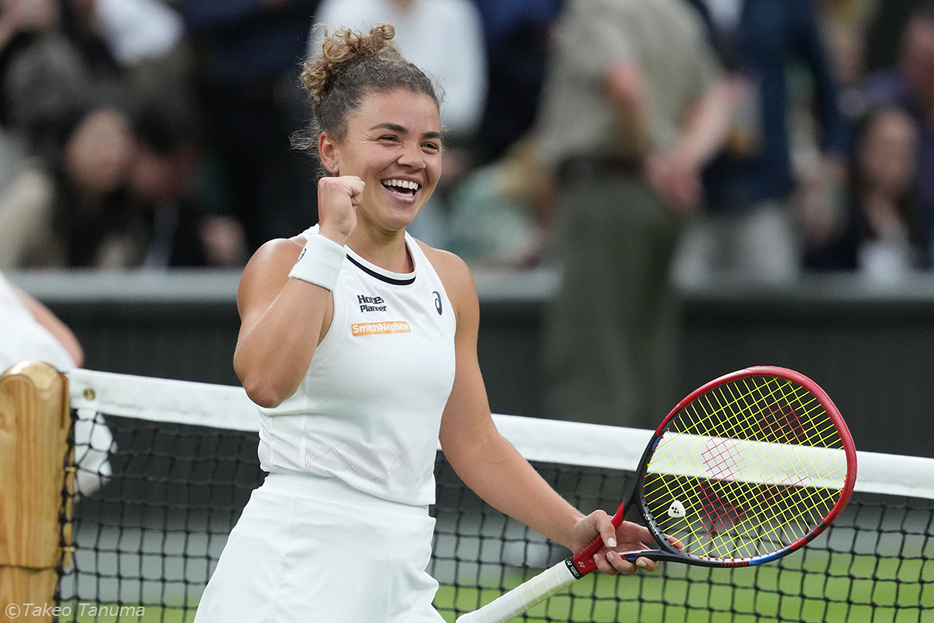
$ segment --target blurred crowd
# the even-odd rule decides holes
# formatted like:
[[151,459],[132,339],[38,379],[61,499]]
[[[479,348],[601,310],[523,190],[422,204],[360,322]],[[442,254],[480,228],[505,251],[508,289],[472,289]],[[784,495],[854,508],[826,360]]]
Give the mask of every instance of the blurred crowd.
[[[632,127],[624,153],[608,154],[582,140],[587,130],[559,121],[555,106],[566,106],[569,118],[587,115],[576,95],[559,93],[552,83],[565,61],[574,77],[574,56],[559,48],[583,0],[0,0],[0,269],[47,267],[133,268],[238,267],[268,238],[294,235],[316,221],[315,194],[318,171],[313,156],[291,147],[290,137],[307,123],[308,109],[297,79],[303,57],[315,54],[322,29],[392,22],[401,51],[438,81],[444,94],[442,113],[447,143],[443,183],[411,230],[429,244],[455,251],[473,265],[524,268],[552,261],[564,229],[556,200],[570,175],[584,181],[606,167],[639,167],[640,178],[683,222],[665,265],[681,282],[698,283],[720,273],[767,281],[790,280],[807,271],[852,271],[883,281],[932,267],[934,247],[934,4],[924,0],[676,0],[688,26],[704,34],[693,46],[693,58],[711,58],[709,81],[678,108],[650,89],[665,67],[646,61],[637,73],[601,85],[631,103],[647,83],[646,105],[631,107],[621,119]],[[654,149],[692,109],[710,104],[705,158],[677,158]],[[590,0],[598,16],[633,0]],[[602,24],[590,16],[596,40]]]

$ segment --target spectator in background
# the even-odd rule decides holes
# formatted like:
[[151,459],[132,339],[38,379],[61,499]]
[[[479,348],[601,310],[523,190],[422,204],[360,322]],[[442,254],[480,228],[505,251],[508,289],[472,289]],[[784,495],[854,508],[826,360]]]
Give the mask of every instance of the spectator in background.
[[[803,258],[802,229],[813,219],[824,222],[823,210],[834,210],[834,205],[825,205],[823,198],[835,197],[844,180],[848,145],[848,127],[838,105],[838,92],[824,47],[815,0],[686,0],[696,7],[709,25],[710,35],[732,77],[734,93],[734,127],[722,153],[704,170],[705,209],[687,230],[675,269],[678,281],[688,284],[701,283],[719,274],[755,281],[786,282],[798,276]],[[790,77],[797,68],[810,78],[820,146],[814,162],[807,161],[803,167],[809,179],[797,179],[791,137],[800,118],[792,117],[789,111],[798,109]],[[797,215],[794,199],[800,183],[806,185],[803,204],[818,213]]]
[[27,155],[27,141],[21,128],[12,127],[9,114],[10,100],[6,86],[11,58],[15,56],[19,40],[27,33],[35,31],[45,31],[54,27],[54,20],[58,17],[50,9],[54,6],[51,1],[41,2],[29,2],[25,0],[1,0],[0,5],[0,188],[9,181]]
[[61,4],[59,0],[1,0],[0,5],[0,187],[10,181],[42,146],[44,137],[38,132],[66,113],[73,101],[84,95],[90,83],[91,73],[77,50],[61,29]]
[[54,146],[47,160],[35,160],[31,166],[24,169],[0,197],[0,258],[3,266],[52,267],[124,267],[132,262],[132,245],[127,233],[128,214],[126,200],[126,184],[133,153],[132,117],[123,96],[106,91],[90,94],[53,125]]
[[290,136],[304,127],[307,115],[304,97],[298,83],[300,64],[306,53],[308,30],[317,3],[313,0],[277,0],[242,2],[226,0],[180,0],[179,4],[193,49],[204,62],[200,69],[208,118],[211,122],[210,145],[217,156],[235,216],[242,222],[250,252],[272,238],[286,237],[316,221],[316,180],[310,160],[303,153],[291,149]]
[[477,157],[480,163],[486,164],[503,157],[512,145],[526,135],[533,126],[537,115],[545,73],[551,29],[560,12],[564,0],[475,0],[481,15],[486,44],[488,87],[486,102],[477,138]]
[[325,29],[331,33],[346,27],[367,33],[376,23],[391,23],[396,31],[395,43],[403,55],[439,83],[443,96],[441,114],[445,124],[446,142],[445,165],[438,189],[409,229],[413,236],[432,246],[443,246],[447,235],[447,218],[446,195],[473,165],[476,132],[479,126],[486,96],[487,80],[482,21],[478,11],[471,0],[321,0],[314,20],[324,28],[313,28],[309,48],[309,57],[317,57]]
[[876,13],[881,0],[819,0],[819,14],[827,32],[840,31],[847,31],[864,35],[869,23]]
[[547,244],[548,226],[553,189],[551,177],[542,165],[537,143],[534,136],[527,136],[513,143],[504,156],[491,163],[477,167],[468,172],[451,194],[449,200],[450,214],[447,237],[444,248],[456,254],[473,267],[482,266],[497,268],[530,268],[540,262]]
[[817,270],[856,270],[875,282],[892,282],[912,272],[929,266],[928,249],[930,233],[922,227],[922,215],[917,183],[919,130],[915,119],[899,107],[887,106],[869,112],[859,123],[855,137],[856,147],[850,168],[849,209],[838,233],[824,245],[811,249],[806,257],[806,267]]
[[679,324],[668,270],[685,215],[699,207],[700,169],[717,151],[726,133],[729,110],[722,74],[698,16],[680,0],[569,0],[557,25],[555,44],[537,129],[544,161],[557,175],[555,246],[562,274],[561,284],[545,322],[546,409],[551,417],[638,427],[653,427],[674,400]]
[[[72,161],[66,168],[62,138],[78,126],[78,118],[87,110],[79,110],[99,93],[121,91],[122,75],[107,45],[94,28],[92,13],[94,2],[71,0],[4,0],[0,17],[0,120],[4,157],[0,167],[0,233],[5,243],[0,246],[0,265],[9,266],[35,262],[40,264],[69,265],[71,261],[62,255],[53,261],[49,255],[53,250],[40,242],[40,238],[61,238],[68,224],[52,212],[52,204],[85,194],[80,189],[84,184],[67,173],[79,173],[80,163]],[[126,145],[120,140],[89,157],[100,165]],[[99,122],[87,126],[104,127]]]
[[246,242],[239,221],[228,215],[211,212],[199,190],[204,178],[205,149],[202,132],[203,125],[188,99],[166,94],[159,101],[154,100],[144,105],[137,117],[135,129],[136,149],[129,177],[129,193],[132,205],[137,211],[133,232],[137,237],[137,263],[144,268],[243,266],[246,258]]
[[127,86],[134,94],[135,99],[141,102],[157,99],[167,92],[185,93],[187,97],[194,97],[193,61],[182,18],[172,0],[93,0],[92,24],[112,52],[113,57],[120,68]]
[[[69,102],[88,89],[88,84],[118,85],[132,94],[134,100],[141,101],[168,91],[189,93],[192,89],[191,67],[182,20],[177,11],[161,0],[3,0],[4,11],[0,19],[0,79],[5,97],[3,122],[14,123],[18,119],[48,115],[48,103]],[[22,97],[24,85],[28,85],[30,97]],[[32,110],[39,102],[39,110]]]
[[901,35],[901,52],[896,66],[868,76],[863,87],[867,105],[872,106],[891,104],[901,106],[913,116],[920,130],[918,145],[918,179],[922,204],[922,226],[929,237],[934,224],[934,3],[929,2],[914,8]]
[[861,87],[865,74],[866,31],[871,20],[878,10],[878,0],[822,0],[821,14],[830,61],[834,78],[840,92],[840,107],[848,121],[855,122],[865,113],[866,107]]
[[124,78],[123,69],[115,56],[110,44],[100,29],[97,17],[97,0],[60,0],[61,14],[60,29],[78,52],[84,63],[88,67],[95,82],[102,83],[122,83]]
[[[42,303],[8,281],[0,271],[0,373],[22,361],[38,361],[46,363],[63,372],[82,366],[84,361],[84,352],[73,331]],[[76,477],[76,492],[80,495],[90,495],[102,486],[104,480],[112,472],[107,457],[113,441],[112,435],[100,415],[91,413],[82,413],[75,425],[74,435],[75,451],[75,461],[79,468]]]

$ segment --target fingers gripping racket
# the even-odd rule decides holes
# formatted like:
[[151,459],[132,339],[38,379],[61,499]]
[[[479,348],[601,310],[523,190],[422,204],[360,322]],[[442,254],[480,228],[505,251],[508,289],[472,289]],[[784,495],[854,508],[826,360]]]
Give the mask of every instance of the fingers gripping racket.
[[[636,507],[658,548],[619,553],[632,562],[639,557],[713,567],[739,567],[769,562],[798,549],[820,534],[840,513],[850,497],[856,479],[856,451],[846,424],[827,394],[811,380],[795,371],[774,367],[752,367],[717,378],[685,397],[664,419],[647,446],[636,473],[636,483],[628,501],[621,505],[611,521],[619,528],[625,511]],[[605,547],[599,537],[584,550],[554,566],[478,610],[457,618],[458,623],[504,623],[596,569],[593,556]]]

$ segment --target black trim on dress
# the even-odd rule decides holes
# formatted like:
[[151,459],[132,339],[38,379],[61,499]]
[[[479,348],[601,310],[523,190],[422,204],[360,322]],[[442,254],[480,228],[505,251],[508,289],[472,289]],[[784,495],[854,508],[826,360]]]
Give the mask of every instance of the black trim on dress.
[[408,279],[395,279],[377,272],[363,265],[348,254],[346,257],[357,267],[369,275],[382,281],[392,285],[404,286],[413,284],[417,276],[413,276]]

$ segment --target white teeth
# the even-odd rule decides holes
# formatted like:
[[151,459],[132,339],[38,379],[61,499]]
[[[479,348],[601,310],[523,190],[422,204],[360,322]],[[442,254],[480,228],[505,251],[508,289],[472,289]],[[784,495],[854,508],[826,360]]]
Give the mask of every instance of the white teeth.
[[382,184],[388,187],[397,187],[412,190],[419,190],[419,185],[417,182],[404,180],[394,179],[384,180],[383,179]]

